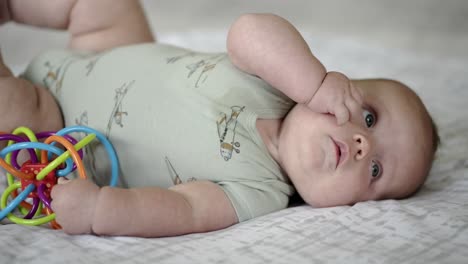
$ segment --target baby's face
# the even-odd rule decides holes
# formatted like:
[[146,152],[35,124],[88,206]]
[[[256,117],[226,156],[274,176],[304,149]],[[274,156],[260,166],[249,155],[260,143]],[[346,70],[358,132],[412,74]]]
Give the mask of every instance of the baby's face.
[[430,120],[424,107],[417,96],[408,88],[397,82],[386,80],[361,80],[352,83],[363,96],[364,106],[350,110],[351,120],[342,126],[337,126],[335,116],[313,112],[303,105],[296,105],[285,118],[278,142],[279,160],[299,193],[306,202],[315,207],[322,207],[353,204],[362,201],[406,197],[415,191],[423,182],[432,161],[432,133]]

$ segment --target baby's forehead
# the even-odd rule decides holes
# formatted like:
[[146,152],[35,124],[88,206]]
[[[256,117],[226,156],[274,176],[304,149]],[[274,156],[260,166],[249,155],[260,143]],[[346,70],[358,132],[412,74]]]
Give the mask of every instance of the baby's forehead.
[[358,87],[364,91],[362,92],[366,95],[377,96],[381,95],[386,96],[390,96],[400,100],[410,97],[408,98],[414,99],[419,98],[415,92],[407,86],[400,82],[392,80],[386,79],[370,79],[368,80],[364,80],[358,81]]
[[359,81],[358,88],[362,93],[365,103],[371,106],[382,114],[393,114],[400,119],[408,119],[412,122],[415,120],[419,120],[423,117],[428,116],[427,110],[419,97],[412,89],[401,83],[396,81],[384,79],[380,79],[376,80],[371,80]]
[[392,177],[394,180],[393,184],[389,186],[389,190],[395,194],[390,198],[402,198],[408,196],[419,188],[425,180],[431,166],[433,154],[432,147],[431,148],[432,135],[428,130],[424,129],[425,125],[420,122],[415,122],[414,126],[410,127],[404,124],[397,124],[399,133],[392,133],[390,140],[390,147],[393,149],[388,149],[396,162],[393,163],[394,168]]

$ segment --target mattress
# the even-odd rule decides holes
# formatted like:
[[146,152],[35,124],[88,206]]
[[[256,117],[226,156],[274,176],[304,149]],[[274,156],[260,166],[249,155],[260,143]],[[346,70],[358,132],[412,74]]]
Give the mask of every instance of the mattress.
[[[304,205],[295,206],[261,217],[241,223],[220,231],[172,237],[150,239],[129,237],[100,237],[89,235],[71,236],[45,226],[33,227],[9,224],[4,220],[0,226],[0,263],[124,263],[377,263],[468,263],[468,106],[468,58],[454,57],[443,57],[419,52],[413,49],[382,48],[343,37],[313,37],[305,34],[305,38],[313,48],[315,54],[323,61],[327,68],[344,72],[353,78],[385,77],[398,79],[410,86],[421,96],[438,125],[442,141],[436,160],[425,185],[416,195],[408,199],[363,202],[350,206],[317,209]],[[160,41],[205,51],[224,51],[225,31],[200,31],[167,33],[159,36]],[[12,66],[17,73],[25,66],[24,62]],[[0,177],[1,189],[5,187],[4,177]]]

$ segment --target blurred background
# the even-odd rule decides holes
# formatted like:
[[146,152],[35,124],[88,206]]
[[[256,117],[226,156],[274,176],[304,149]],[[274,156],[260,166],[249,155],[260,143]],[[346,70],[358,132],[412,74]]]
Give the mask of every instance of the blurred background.
[[400,48],[415,48],[424,52],[438,52],[449,55],[461,55],[468,56],[468,0],[356,0],[352,1],[340,0],[246,0],[224,1],[209,0],[185,1],[181,0],[161,1],[148,0],[144,2],[156,31],[189,31],[194,28],[227,28],[234,19],[242,13],[253,12],[270,12],[278,14],[288,19],[302,31],[318,36],[341,37],[353,37],[372,44]]
[[[340,0],[235,0],[228,1],[208,0],[187,1],[183,0],[142,0],[153,29],[158,35],[163,37],[171,33],[207,32],[225,34],[231,24],[240,14],[250,12],[272,12],[287,18],[302,32],[312,37],[345,39],[349,38],[367,45],[385,48],[410,50],[416,53],[428,53],[444,56],[468,58],[468,0],[356,0],[352,1]],[[50,31],[39,31],[13,24],[8,24],[0,27],[0,44],[6,63],[12,65],[24,64],[40,51],[51,47],[62,47],[66,44],[67,34]],[[222,44],[216,44],[216,49],[223,49]]]

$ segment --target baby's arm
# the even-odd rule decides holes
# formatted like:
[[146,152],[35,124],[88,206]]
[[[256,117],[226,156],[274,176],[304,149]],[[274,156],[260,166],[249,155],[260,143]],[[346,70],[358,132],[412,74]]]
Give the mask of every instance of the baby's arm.
[[65,232],[72,234],[81,234],[93,232],[99,235],[120,235],[150,237],[172,236],[190,233],[218,230],[237,223],[237,217],[235,211],[225,193],[217,184],[206,181],[193,182],[174,186],[169,189],[154,187],[127,189],[104,187],[100,189],[90,181],[78,179],[65,184],[55,186],[52,191],[52,207],[56,214],[56,220],[63,228]]
[[326,69],[322,64],[311,52],[307,44],[297,30],[286,20],[278,16],[271,14],[247,14],[240,17],[231,27],[228,35],[227,44],[228,53],[233,64],[244,71],[258,76],[270,84],[284,93],[297,103],[307,103],[311,99],[322,83],[326,75]]
[[59,29],[67,29],[71,36],[69,48],[85,50],[98,51],[119,46],[154,41],[153,36],[139,1],[133,0],[62,0],[58,1],[42,0],[7,0],[9,4],[9,14],[10,19],[16,22],[35,26]]
[[228,35],[227,46],[229,56],[234,65],[246,72],[257,76],[282,92],[297,103],[306,104],[313,110],[322,113],[331,113],[335,115],[339,123],[345,123],[349,118],[349,105],[361,100],[352,88],[350,80],[343,74],[336,72],[327,72],[324,66],[312,53],[306,42],[297,30],[287,20],[272,14],[247,14],[240,17],[231,27]]

